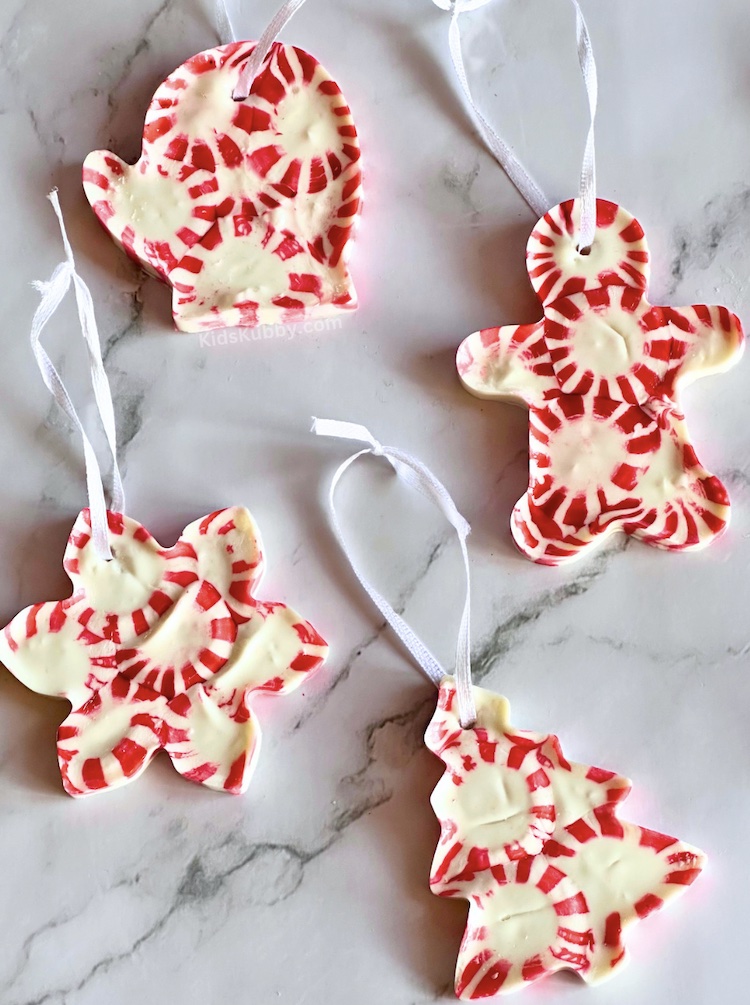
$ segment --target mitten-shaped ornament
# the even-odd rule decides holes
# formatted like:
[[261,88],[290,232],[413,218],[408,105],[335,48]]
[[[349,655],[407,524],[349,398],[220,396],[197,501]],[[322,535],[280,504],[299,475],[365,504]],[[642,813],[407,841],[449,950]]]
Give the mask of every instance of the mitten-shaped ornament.
[[157,90],[146,115],[141,158],[131,167],[110,151],[95,151],[86,158],[83,169],[84,191],[97,217],[114,240],[139,264],[172,287],[172,309],[176,328],[188,332],[232,326],[254,326],[303,318],[325,318],[357,307],[356,293],[347,267],[348,249],[361,206],[360,150],[354,120],[338,85],[319,62],[304,50],[277,42],[271,45],[243,100],[236,98],[238,82],[257,45],[252,42],[235,42],[198,53],[172,73]]

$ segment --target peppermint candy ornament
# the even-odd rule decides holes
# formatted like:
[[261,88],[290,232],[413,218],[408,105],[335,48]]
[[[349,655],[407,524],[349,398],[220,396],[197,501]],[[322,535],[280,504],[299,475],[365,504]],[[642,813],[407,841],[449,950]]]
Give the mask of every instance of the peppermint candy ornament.
[[528,273],[545,311],[540,323],[481,330],[464,340],[457,354],[457,368],[465,388],[479,397],[519,402],[529,408],[530,473],[528,490],[513,510],[510,527],[519,550],[540,564],[557,565],[576,558],[614,532],[624,532],[652,545],[669,550],[692,550],[704,547],[725,530],[729,517],[729,495],[720,480],[703,468],[690,441],[679,401],[679,389],[691,380],[730,368],[742,355],[744,337],[740,320],[725,308],[702,305],[680,308],[652,306],[647,300],[648,250],[642,227],[636,219],[614,203],[598,200],[596,231],[587,256],[576,250],[581,208],[579,200],[564,203],[546,213],[532,233],[527,250]]
[[[251,701],[257,691],[284,695],[299,686],[325,659],[328,646],[312,625],[285,604],[258,600],[254,595],[266,564],[259,532],[249,512],[241,506],[217,511],[189,525],[172,548],[163,548],[142,525],[127,517],[118,466],[111,394],[103,365],[90,292],[76,270],[55,192],[51,198],[59,219],[68,258],[45,285],[32,328],[32,342],[46,384],[83,436],[90,504],[79,516],[70,535],[63,564],[73,586],[69,598],[34,605],[19,613],[0,634],[0,660],[22,683],[37,693],[68,699],[72,710],[58,730],[57,749],[63,786],[70,795],[79,796],[119,787],[139,777],[159,750],[165,750],[177,771],[189,781],[238,795],[246,790],[260,750],[260,729]],[[41,331],[73,282],[89,353],[97,402],[114,463],[112,508],[107,511],[98,461],[63,384],[39,340]]]
[[[681,893],[697,878],[706,863],[703,852],[677,839],[618,819],[619,805],[630,792],[630,782],[611,771],[567,761],[556,736],[518,730],[511,725],[509,703],[503,696],[472,686],[470,651],[470,576],[466,540],[470,529],[445,488],[421,462],[399,449],[382,445],[362,426],[330,420],[315,420],[313,428],[319,434],[361,441],[368,445],[343,463],[333,477],[329,496],[333,529],[361,584],[426,676],[438,689],[437,706],[424,742],[443,762],[446,771],[432,794],[432,805],[442,828],[429,884],[437,896],[466,899],[470,904],[466,931],[458,953],[455,990],[461,1000],[477,1000],[516,990],[562,969],[572,970],[591,984],[615,974],[626,958],[622,931]],[[455,676],[447,676],[435,656],[354,565],[335,512],[335,490],[342,475],[356,459],[371,454],[386,457],[399,477],[434,502],[456,530],[464,560],[467,586],[457,645]]]
[[317,60],[306,51],[273,40],[298,3],[281,20],[276,18],[259,42],[235,42],[198,53],[172,73],[156,91],[146,115],[141,158],[132,167],[107,150],[90,153],[83,166],[84,191],[98,219],[119,246],[150,273],[171,286],[174,324],[185,333],[230,326],[252,326],[304,318],[322,318],[357,308],[357,298],[347,265],[349,246],[361,207],[360,147],[352,115],[337,83]]
[[741,356],[744,338],[741,321],[725,307],[698,305],[682,308],[654,306],[648,302],[649,253],[642,225],[618,204],[596,198],[594,127],[597,98],[596,69],[588,30],[577,0],[572,0],[577,16],[578,53],[589,102],[590,124],[582,166],[580,197],[552,207],[506,143],[494,131],[473,103],[463,63],[458,22],[459,11],[485,5],[486,0],[454,5],[450,32],[451,50],[458,78],[489,148],[540,219],[527,244],[527,271],[544,311],[540,322],[483,329],[464,340],[457,353],[457,371],[466,389],[482,398],[514,401],[529,408],[529,487],[512,512],[511,529],[518,548],[533,561],[554,566],[574,560],[617,531],[666,550],[697,550],[712,542],[728,526],[730,500],[723,484],[702,466],[688,435],[679,390],[692,379],[729,369]]
[[0,636],[0,659],[23,684],[38,693],[69,699],[73,710],[58,728],[58,756],[64,789],[73,797],[120,786],[139,777],[158,750],[165,749],[177,771],[187,780],[239,795],[246,790],[260,750],[260,729],[250,701],[254,692],[289,693],[323,662],[328,647],[312,626],[284,604],[257,601],[252,594],[262,574],[264,560],[258,529],[245,508],[222,509],[188,526],[174,547],[163,549],[142,525],[121,514],[106,514],[112,559],[102,562],[92,542],[90,511],[80,513],[69,539],[63,563],[74,588],[67,600],[33,605],[17,615]]
[[447,770],[432,795],[432,805],[442,829],[429,884],[435,895],[469,900],[469,918],[456,969],[456,991],[459,999],[476,1000],[514,991],[561,969],[573,970],[589,984],[608,979],[627,958],[622,931],[683,892],[697,878],[705,864],[703,852],[676,839],[620,820],[617,809],[630,792],[630,782],[610,771],[566,761],[556,736],[517,730],[510,724],[509,705],[504,697],[475,687],[476,722],[470,729],[460,726],[455,682],[449,677],[441,683],[438,705],[426,735],[426,744],[443,762]]

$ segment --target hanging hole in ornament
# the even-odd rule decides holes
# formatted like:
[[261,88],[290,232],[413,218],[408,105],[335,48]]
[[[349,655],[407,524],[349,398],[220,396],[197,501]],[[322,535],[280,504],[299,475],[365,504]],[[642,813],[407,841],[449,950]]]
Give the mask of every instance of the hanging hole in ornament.
[[591,244],[585,247],[577,246],[577,250],[578,254],[582,256],[587,257],[591,254],[592,248]]

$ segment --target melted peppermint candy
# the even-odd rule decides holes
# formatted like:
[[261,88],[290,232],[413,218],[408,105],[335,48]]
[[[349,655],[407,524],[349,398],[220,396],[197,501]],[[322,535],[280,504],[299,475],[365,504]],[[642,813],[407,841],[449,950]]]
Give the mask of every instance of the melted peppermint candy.
[[0,659],[21,682],[36,692],[68,699],[74,708],[58,730],[58,755],[64,788],[74,797],[125,784],[139,776],[159,749],[165,749],[178,772],[188,780],[235,794],[246,790],[259,751],[260,729],[249,702],[254,691],[288,693],[323,662],[328,647],[312,626],[284,604],[258,602],[252,594],[262,575],[264,561],[257,527],[246,509],[234,508],[216,512],[188,526],[175,546],[164,550],[143,526],[122,515],[108,514],[112,562],[101,561],[94,552],[88,509],[79,515],[68,542],[63,565],[74,587],[69,599],[33,605],[17,615],[0,636]]
[[513,511],[511,528],[518,547],[536,562],[553,565],[575,558],[612,531],[622,531],[660,548],[680,550],[702,548],[724,530],[729,517],[729,500],[723,484],[702,467],[690,442],[678,399],[679,387],[698,377],[727,369],[738,360],[744,343],[741,323],[726,308],[698,305],[685,308],[654,307],[647,301],[648,251],[641,225],[621,207],[599,199],[596,237],[587,256],[575,248],[579,202],[568,201],[549,211],[533,231],[527,248],[528,275],[544,307],[544,319],[534,324],[485,329],[464,340],[456,360],[461,379],[468,390],[479,397],[518,401],[530,408],[530,486]]
[[322,318],[358,306],[346,263],[348,246],[360,209],[360,149],[352,116],[338,85],[314,58],[299,48],[275,43],[245,102],[231,97],[242,66],[254,50],[255,43],[241,41],[196,54],[169,76],[155,93],[146,116],[141,159],[132,167],[107,150],[89,154],[83,168],[84,189],[97,217],[116,242],[143,267],[172,286],[174,324],[183,331],[272,323],[306,317]]
[[447,770],[433,793],[432,804],[442,827],[433,867],[430,886],[436,895],[469,900],[469,919],[457,963],[456,992],[461,999],[474,1000],[509,992],[563,968],[575,971],[589,984],[608,978],[625,959],[622,929],[661,907],[665,900],[679,894],[697,878],[706,860],[700,851],[676,839],[617,819],[617,808],[631,790],[629,781],[609,771],[566,761],[557,737],[516,730],[511,726],[507,699],[476,687],[477,725],[463,730],[459,723],[454,681],[446,677],[441,687],[438,706],[427,733],[426,744],[444,763]]

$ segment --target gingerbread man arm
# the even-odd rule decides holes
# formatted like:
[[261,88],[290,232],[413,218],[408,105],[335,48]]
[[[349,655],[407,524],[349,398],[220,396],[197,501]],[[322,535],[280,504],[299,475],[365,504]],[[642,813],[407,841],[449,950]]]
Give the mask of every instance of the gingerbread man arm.
[[557,387],[550,357],[543,338],[544,322],[534,324],[485,329],[472,334],[460,345],[457,356],[457,367],[460,378],[466,389],[477,397],[515,401],[528,405],[541,404]]
[[662,308],[654,307],[644,321],[653,315],[664,316],[673,331],[672,354],[676,364],[669,370],[674,386],[683,386],[701,377],[726,371],[740,360],[744,347],[744,334],[742,325],[738,317],[722,306],[692,305],[684,308]]

